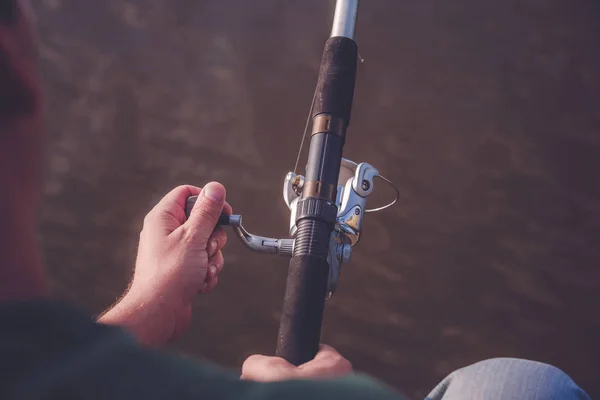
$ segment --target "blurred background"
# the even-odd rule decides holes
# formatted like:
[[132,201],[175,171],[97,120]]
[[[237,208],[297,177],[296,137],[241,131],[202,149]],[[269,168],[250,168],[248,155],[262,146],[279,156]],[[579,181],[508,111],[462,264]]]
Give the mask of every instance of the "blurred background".
[[[593,397],[600,395],[600,326],[598,308],[600,293],[600,56],[600,5],[592,0],[491,0],[419,1],[375,0],[362,2],[356,35],[362,57],[345,157],[374,164],[402,189],[397,207],[367,217],[361,242],[355,249],[352,263],[343,269],[340,289],[327,306],[322,340],[338,349],[360,369],[416,398],[422,398],[450,371],[489,357],[521,357],[552,363],[567,372]],[[230,0],[39,0],[34,2],[46,93],[50,165],[43,222],[43,239],[57,294],[96,314],[115,301],[125,288],[134,264],[138,237],[144,215],[171,188],[184,183],[200,185],[215,179],[227,185],[229,201],[255,234],[284,237],[287,233],[289,213],[281,197],[284,175],[292,169],[316,80],[322,49],[330,30],[334,1]],[[232,239],[225,251],[226,267],[216,291],[196,299],[194,325],[174,349],[238,370],[248,354],[274,352],[287,268],[286,260],[250,253]]]

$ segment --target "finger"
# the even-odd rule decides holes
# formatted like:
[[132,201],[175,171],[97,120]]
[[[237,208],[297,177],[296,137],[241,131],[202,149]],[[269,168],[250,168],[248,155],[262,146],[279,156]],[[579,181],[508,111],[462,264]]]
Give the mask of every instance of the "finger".
[[339,352],[334,348],[331,346],[324,344],[320,344],[319,349],[313,360],[310,361],[324,359],[333,357],[337,357],[341,356]]
[[185,210],[185,206],[187,198],[193,195],[199,195],[202,189],[198,187],[189,185],[182,185],[173,189],[162,198],[153,208],[148,214],[144,222],[144,226],[160,224],[164,220],[163,216],[166,215],[172,216],[178,223],[180,225],[184,223],[186,219]]
[[233,210],[230,204],[229,204],[226,200],[224,204],[223,211],[221,211],[227,215],[231,215],[233,212]]
[[242,367],[242,372],[241,379],[246,380],[250,380],[262,382],[268,382],[294,378],[296,375],[297,368],[282,358],[276,357],[270,357],[262,355],[254,355],[247,358]]
[[218,277],[216,277],[204,283],[203,287],[201,288],[199,292],[200,294],[204,294],[209,292],[213,290],[218,284]]
[[220,184],[215,182],[211,182],[204,187],[198,196],[193,208],[188,219],[183,225],[183,227],[191,240],[202,246],[207,246],[209,238],[214,230],[225,204],[225,200],[226,192],[224,187]]
[[352,364],[331,346],[325,345],[321,345],[319,351],[313,360],[299,366],[298,369],[298,374],[300,377],[311,378],[330,378],[342,376],[349,374],[353,372]]
[[[226,201],[225,200],[223,208],[222,213],[226,215],[231,215],[233,212],[233,210],[230,204]],[[191,212],[191,210],[188,211],[189,207],[189,199],[190,201],[189,197],[188,200],[186,203],[186,213],[189,212]],[[197,199],[197,198],[193,200],[193,203],[194,205]],[[193,209],[193,204],[192,207]]]
[[209,258],[215,255],[217,251],[221,250],[226,245],[227,241],[227,235],[223,227],[218,226],[214,231],[209,238],[209,242],[207,249]]
[[208,264],[209,265],[207,275],[207,282],[212,279],[217,277],[223,269],[224,265],[224,258],[222,252],[218,251],[214,256],[209,259]]

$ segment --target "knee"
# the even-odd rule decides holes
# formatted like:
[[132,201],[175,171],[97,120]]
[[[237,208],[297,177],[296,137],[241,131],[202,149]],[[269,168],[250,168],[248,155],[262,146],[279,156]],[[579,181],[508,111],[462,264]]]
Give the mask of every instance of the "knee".
[[544,376],[551,377],[555,379],[562,379],[566,378],[571,379],[562,370],[552,365],[537,361],[517,358],[503,358],[499,357],[484,360],[473,364],[458,370],[468,374],[476,373],[477,374],[491,374],[498,373],[502,375],[506,374],[510,372],[511,375],[516,374],[524,374],[528,376]]
[[563,400],[578,399],[590,399],[584,392],[578,387],[568,375],[558,368],[551,365],[540,362],[522,359],[510,358],[493,358],[476,363],[455,371],[444,380],[437,389],[443,393],[442,398],[484,398],[493,399],[508,398],[537,399],[554,398]]

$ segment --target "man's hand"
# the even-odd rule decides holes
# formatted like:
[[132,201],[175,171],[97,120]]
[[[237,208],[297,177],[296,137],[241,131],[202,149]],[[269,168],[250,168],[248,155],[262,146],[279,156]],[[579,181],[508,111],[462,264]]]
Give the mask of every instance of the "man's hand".
[[[222,227],[215,228],[222,211],[227,214],[231,214],[231,208],[225,201],[225,188],[217,183],[209,183],[202,189],[191,186],[180,186],[168,193],[146,216],[141,234],[134,276],[128,291],[122,300],[100,318],[98,322],[120,325],[132,332],[142,343],[153,346],[159,346],[175,339],[188,327],[191,319],[191,302],[198,293],[204,293],[213,289],[217,284],[224,262],[221,250],[228,239]],[[189,218],[186,222],[185,209],[186,199],[193,195],[199,195]]]
[[321,345],[320,349],[314,359],[297,367],[278,357],[271,357],[259,355],[250,356],[243,364],[241,379],[246,380],[250,380],[263,382],[288,380],[293,379],[330,379],[344,376],[352,373],[353,369],[351,363],[330,346],[325,345]]

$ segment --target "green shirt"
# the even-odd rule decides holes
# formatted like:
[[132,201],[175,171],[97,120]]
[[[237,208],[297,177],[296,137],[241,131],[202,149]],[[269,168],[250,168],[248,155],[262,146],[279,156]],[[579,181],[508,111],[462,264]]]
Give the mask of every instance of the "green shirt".
[[402,397],[374,380],[359,374],[340,379],[325,381],[290,381],[271,383],[259,383],[239,380],[239,375],[212,365],[140,346],[131,335],[117,327],[97,323],[89,316],[70,306],[51,301],[31,301],[16,303],[3,303],[0,307],[0,399],[208,399],[391,399],[402,399]]

